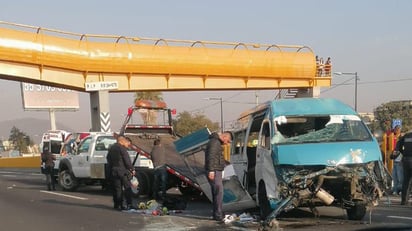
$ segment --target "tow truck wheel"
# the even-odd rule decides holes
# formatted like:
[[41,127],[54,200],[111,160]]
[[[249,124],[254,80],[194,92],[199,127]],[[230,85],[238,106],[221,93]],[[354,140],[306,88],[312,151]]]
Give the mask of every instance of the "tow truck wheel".
[[137,178],[139,183],[138,190],[138,195],[134,195],[134,196],[145,195],[151,196],[151,188],[150,179],[147,173],[143,171],[141,172],[137,172],[136,178]]
[[258,195],[259,205],[261,220],[265,220],[269,214],[270,214],[271,210],[268,198],[267,197],[265,185],[263,182],[260,182],[259,187]]
[[72,191],[73,191],[77,188],[78,184],[77,180],[74,176],[72,172],[69,170],[64,170],[60,172],[59,177],[59,183],[63,190]]
[[355,205],[353,207],[346,209],[348,219],[351,220],[362,220],[366,213],[366,205],[364,202],[360,201],[355,201]]

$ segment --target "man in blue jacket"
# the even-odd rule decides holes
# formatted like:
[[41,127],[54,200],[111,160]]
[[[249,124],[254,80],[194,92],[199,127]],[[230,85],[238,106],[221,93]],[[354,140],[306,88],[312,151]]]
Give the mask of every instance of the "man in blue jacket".
[[205,153],[205,168],[208,180],[211,186],[213,203],[213,219],[217,221],[222,221],[223,219],[222,207],[223,199],[223,188],[222,173],[226,164],[224,158],[223,153],[223,149],[222,145],[230,143],[232,139],[232,133],[228,132],[224,132],[222,133],[212,133],[209,138]]

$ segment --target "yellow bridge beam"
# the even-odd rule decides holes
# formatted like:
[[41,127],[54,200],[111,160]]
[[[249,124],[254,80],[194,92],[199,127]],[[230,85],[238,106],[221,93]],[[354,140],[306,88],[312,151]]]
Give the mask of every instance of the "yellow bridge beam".
[[0,21],[0,78],[61,87],[85,92],[85,82],[118,81],[119,88],[115,91],[126,92],[148,90],[157,90],[161,91],[176,90],[180,91],[189,90],[276,89],[285,88],[310,88],[320,86],[331,86],[331,76],[322,77],[316,76],[316,65],[315,56],[311,48],[304,46],[214,42],[207,41],[173,40],[105,35],[80,34]]

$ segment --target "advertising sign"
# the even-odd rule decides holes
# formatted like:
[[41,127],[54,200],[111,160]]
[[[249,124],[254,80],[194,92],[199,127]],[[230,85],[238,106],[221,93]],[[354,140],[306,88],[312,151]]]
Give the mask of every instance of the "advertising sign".
[[61,88],[29,83],[22,83],[21,86],[22,93],[23,107],[26,110],[47,110],[51,109],[72,110],[79,110],[79,96],[77,91],[70,90]]

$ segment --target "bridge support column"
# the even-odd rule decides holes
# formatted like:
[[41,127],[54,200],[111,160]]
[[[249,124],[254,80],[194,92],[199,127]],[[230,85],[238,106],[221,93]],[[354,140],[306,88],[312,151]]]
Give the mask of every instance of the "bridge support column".
[[296,98],[302,98],[306,97],[319,98],[320,96],[320,87],[312,87],[314,88],[309,88],[299,89],[297,95],[296,93]]
[[91,122],[92,126],[91,131],[98,132],[111,132],[110,117],[109,92],[106,90],[102,90],[100,91],[96,91],[90,92]]

